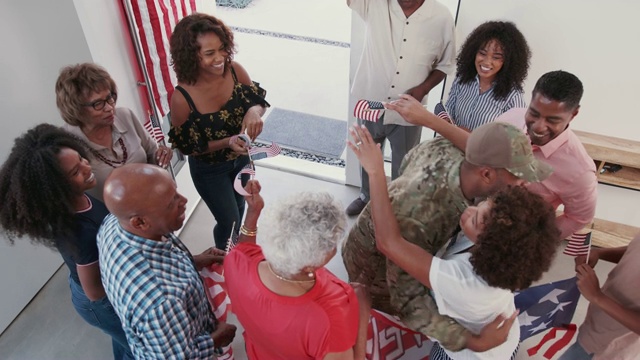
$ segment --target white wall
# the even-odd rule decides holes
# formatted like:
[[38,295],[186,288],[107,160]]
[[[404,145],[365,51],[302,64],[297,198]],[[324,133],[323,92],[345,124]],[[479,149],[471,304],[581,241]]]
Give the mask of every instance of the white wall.
[[[47,122],[59,125],[63,123],[59,116],[55,103],[54,87],[60,68],[71,62],[91,61],[91,56],[71,0],[48,1],[42,0],[25,2],[21,1],[2,0],[0,15],[0,41],[3,47],[0,61],[0,102],[2,129],[0,136],[0,161],[4,162],[13,144],[13,139],[36,124]],[[62,263],[61,257],[51,250],[31,245],[27,238],[10,247],[3,237],[0,242],[0,304],[0,332],[4,330]]]

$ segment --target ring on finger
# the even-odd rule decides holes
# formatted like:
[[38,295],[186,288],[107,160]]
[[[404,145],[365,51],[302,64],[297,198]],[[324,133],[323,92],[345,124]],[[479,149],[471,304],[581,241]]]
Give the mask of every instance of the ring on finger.
[[362,144],[362,141],[359,141],[354,145],[359,146]]

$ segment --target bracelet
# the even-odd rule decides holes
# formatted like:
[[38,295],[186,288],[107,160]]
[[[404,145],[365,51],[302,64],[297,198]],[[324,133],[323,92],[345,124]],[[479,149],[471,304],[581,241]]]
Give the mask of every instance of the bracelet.
[[255,237],[257,234],[258,228],[257,230],[257,226],[255,230],[250,230],[244,226],[244,223],[240,228],[240,233],[246,236],[248,236]]

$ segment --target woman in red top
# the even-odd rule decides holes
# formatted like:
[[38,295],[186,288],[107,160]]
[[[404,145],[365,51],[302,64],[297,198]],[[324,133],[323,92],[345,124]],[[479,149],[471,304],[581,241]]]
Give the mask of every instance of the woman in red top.
[[282,202],[270,212],[269,227],[260,239],[265,248],[256,244],[257,221],[264,203],[259,193],[260,184],[252,179],[247,186],[247,190],[251,195],[246,197],[248,208],[246,219],[240,230],[239,244],[231,250],[225,259],[224,265],[229,297],[233,305],[233,310],[245,330],[244,336],[249,359],[364,359],[366,334],[370,308],[364,289],[355,284],[354,288],[339,279],[324,267],[335,255],[338,242],[345,235],[346,219],[341,205],[328,193],[300,193]]

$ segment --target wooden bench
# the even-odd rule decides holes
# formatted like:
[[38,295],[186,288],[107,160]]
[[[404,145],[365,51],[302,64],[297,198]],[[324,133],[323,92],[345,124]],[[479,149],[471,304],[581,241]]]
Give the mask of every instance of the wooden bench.
[[[600,183],[622,187],[636,190],[640,190],[640,142],[574,130],[574,133],[578,136],[588,153],[595,161],[597,168],[597,176]],[[603,171],[605,164],[617,164],[623,166],[620,170],[615,172]]]
[[640,228],[638,227],[628,225],[595,218],[590,226],[584,229],[585,232],[590,231],[592,232],[592,245],[605,248],[626,246],[636,235],[640,233]]
[[[597,178],[600,183],[636,190],[640,190],[640,142],[581,131],[573,130],[583,144],[589,156],[593,158],[597,167]],[[591,225],[586,227],[584,231],[592,231],[592,244],[601,247],[617,247],[627,245],[640,231],[639,227],[609,221],[595,218]],[[605,165],[614,164],[623,166],[620,170],[613,172],[606,170]]]

